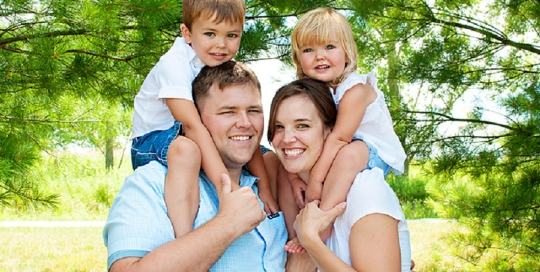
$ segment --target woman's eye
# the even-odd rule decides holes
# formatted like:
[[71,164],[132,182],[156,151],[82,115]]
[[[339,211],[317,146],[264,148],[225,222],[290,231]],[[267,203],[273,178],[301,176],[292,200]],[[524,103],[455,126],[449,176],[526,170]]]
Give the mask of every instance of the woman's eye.
[[297,127],[301,129],[304,129],[309,128],[309,125],[305,124],[299,124]]
[[276,125],[275,128],[275,130],[280,130],[284,128],[282,125]]

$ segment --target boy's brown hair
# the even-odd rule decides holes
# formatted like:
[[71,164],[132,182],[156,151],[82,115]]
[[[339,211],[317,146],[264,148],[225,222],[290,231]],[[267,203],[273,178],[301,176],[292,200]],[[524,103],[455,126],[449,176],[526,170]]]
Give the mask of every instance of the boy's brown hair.
[[183,0],[182,5],[183,24],[190,30],[195,19],[204,16],[207,18],[215,17],[214,23],[220,23],[224,21],[232,23],[241,22],[243,26],[245,21],[246,6],[244,0]]

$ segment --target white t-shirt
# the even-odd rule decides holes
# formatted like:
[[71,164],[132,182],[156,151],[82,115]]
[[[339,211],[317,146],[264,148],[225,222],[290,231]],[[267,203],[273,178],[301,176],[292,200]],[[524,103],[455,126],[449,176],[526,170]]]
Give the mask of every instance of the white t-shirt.
[[347,206],[345,212],[336,218],[333,228],[332,235],[326,241],[326,245],[339,257],[348,264],[351,265],[349,246],[350,233],[353,226],[358,220],[367,215],[377,213],[387,215],[399,220],[398,227],[399,240],[401,252],[402,271],[410,271],[411,258],[410,239],[407,223],[398,199],[394,192],[384,179],[384,175],[382,170],[378,168],[375,168],[358,173],[348,194],[347,199]]
[[404,172],[404,162],[406,158],[406,154],[400,141],[393,128],[393,122],[384,98],[384,94],[376,87],[377,79],[373,73],[365,74],[360,74],[353,72],[338,86],[333,94],[334,101],[339,111],[339,102],[347,90],[360,83],[371,85],[377,94],[376,100],[368,106],[360,125],[354,135],[354,139],[360,139],[372,145],[377,149],[379,157],[385,162],[398,174]]
[[156,130],[164,130],[170,128],[174,122],[174,118],[171,113],[165,102],[164,98],[178,98],[193,101],[192,92],[192,82],[205,64],[197,57],[192,47],[185,42],[184,38],[177,38],[171,48],[163,55],[152,69],[145,79],[138,94],[136,96],[134,102],[134,113],[132,119],[132,130],[131,139],[135,138]]

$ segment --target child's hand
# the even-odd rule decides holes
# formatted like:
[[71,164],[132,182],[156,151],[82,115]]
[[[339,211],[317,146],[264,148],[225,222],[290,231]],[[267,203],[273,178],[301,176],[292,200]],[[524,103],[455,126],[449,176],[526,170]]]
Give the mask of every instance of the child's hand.
[[306,193],[306,203],[309,203],[315,200],[320,200],[322,195],[322,192],[323,184],[319,182],[314,182],[310,181],[307,185]]
[[278,205],[274,198],[272,196],[270,192],[263,192],[259,191],[259,196],[264,205],[264,210],[267,215],[276,213],[280,210]]
[[305,204],[304,193],[306,190],[307,184],[303,181],[296,175],[295,174],[294,178],[289,178],[289,182],[292,188],[293,194],[297,204],[300,209],[304,208]]

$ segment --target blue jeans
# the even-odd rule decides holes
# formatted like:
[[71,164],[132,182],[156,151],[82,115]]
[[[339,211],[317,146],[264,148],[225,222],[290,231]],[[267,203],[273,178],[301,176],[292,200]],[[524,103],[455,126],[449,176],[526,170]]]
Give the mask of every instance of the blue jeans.
[[167,155],[169,147],[173,140],[179,135],[183,135],[183,128],[181,123],[175,121],[173,126],[167,130],[155,131],[150,132],[142,136],[136,138],[132,140],[131,154],[132,166],[134,170],[138,167],[145,165],[152,161],[157,161],[166,166],[168,166],[167,161]]
[[369,169],[378,168],[383,169],[385,180],[391,169],[391,167],[379,157],[377,149],[370,144],[366,142],[365,142],[368,147],[369,151],[369,156],[368,163],[365,169]]

